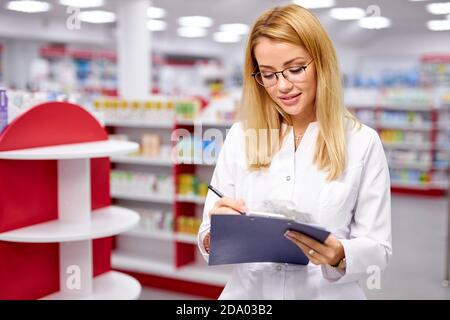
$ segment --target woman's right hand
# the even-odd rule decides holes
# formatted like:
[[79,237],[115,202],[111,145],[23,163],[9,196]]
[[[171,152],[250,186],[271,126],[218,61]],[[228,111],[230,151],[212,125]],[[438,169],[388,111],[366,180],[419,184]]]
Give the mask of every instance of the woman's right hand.
[[242,199],[236,200],[231,198],[223,197],[216,201],[214,207],[210,210],[208,214],[210,218],[212,214],[239,214],[247,212],[248,210],[245,205],[244,201]]
[[[210,210],[208,214],[210,219],[212,214],[235,214],[240,215],[242,211],[244,213],[248,211],[243,200],[237,200],[230,198],[224,197],[216,201],[214,207]],[[210,245],[210,232],[204,237],[203,244],[206,252],[209,253]]]

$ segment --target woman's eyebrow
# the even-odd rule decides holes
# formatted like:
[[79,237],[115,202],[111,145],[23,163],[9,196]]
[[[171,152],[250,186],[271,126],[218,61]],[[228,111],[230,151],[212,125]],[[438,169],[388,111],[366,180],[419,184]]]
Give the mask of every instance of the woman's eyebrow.
[[[306,58],[304,57],[296,57],[294,58],[289,60],[283,63],[283,66],[289,65],[290,64],[296,60],[306,60]],[[267,68],[274,69],[272,66],[264,65],[259,65],[259,68],[263,67]]]

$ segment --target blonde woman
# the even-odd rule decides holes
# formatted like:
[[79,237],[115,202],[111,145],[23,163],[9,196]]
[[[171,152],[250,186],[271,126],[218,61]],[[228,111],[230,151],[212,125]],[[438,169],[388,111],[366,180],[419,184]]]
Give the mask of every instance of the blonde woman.
[[265,263],[237,264],[221,295],[220,299],[364,299],[365,295],[357,281],[376,276],[385,268],[391,255],[391,218],[389,173],[383,148],[376,131],[358,122],[346,109],[343,103],[340,75],[335,50],[329,37],[317,18],[309,11],[295,4],[272,9],[262,14],[255,23],[249,35],[245,58],[242,121],[233,125],[221,150],[211,184],[227,196],[220,199],[213,193],[208,193],[204,209],[203,221],[199,233],[199,249],[208,260],[210,219],[212,214],[236,214],[250,210],[265,210],[264,201],[294,204],[297,211],[311,214],[314,220],[332,232],[326,241],[322,244],[302,234],[292,231],[285,235],[311,260],[308,265]]

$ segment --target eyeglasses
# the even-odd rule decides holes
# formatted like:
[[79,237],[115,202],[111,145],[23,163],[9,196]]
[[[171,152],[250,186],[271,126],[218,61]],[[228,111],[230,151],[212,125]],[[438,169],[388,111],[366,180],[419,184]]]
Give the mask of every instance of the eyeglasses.
[[253,72],[252,75],[257,82],[262,86],[267,87],[272,87],[278,83],[278,73],[282,74],[285,79],[293,83],[305,82],[306,78],[306,68],[310,65],[313,60],[312,60],[305,65],[301,66],[293,66],[285,69],[281,71],[273,72]]

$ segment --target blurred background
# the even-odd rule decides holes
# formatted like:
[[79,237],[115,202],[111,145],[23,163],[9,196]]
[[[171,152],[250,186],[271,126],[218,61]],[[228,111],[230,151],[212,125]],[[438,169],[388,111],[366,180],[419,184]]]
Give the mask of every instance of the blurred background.
[[[214,169],[214,159],[198,159],[194,154],[176,164],[170,158],[172,128],[179,127],[192,131],[195,123],[225,132],[233,122],[240,104],[243,59],[248,30],[254,20],[266,9],[292,2],[272,0],[222,1],[182,0],[82,0],[12,1],[0,0],[0,88],[6,89],[10,105],[10,119],[40,102],[55,100],[75,102],[87,108],[104,123],[112,138],[138,141],[142,147],[138,154],[112,159],[111,190],[114,202],[138,210],[142,219],[138,228],[118,237],[112,262],[113,267],[136,276],[145,287],[141,299],[217,298],[230,273],[230,267],[207,267],[197,251],[195,243],[207,185]],[[379,0],[299,0],[294,2],[311,9],[318,17],[332,38],[338,54],[347,105],[361,121],[379,132],[389,162],[393,195],[392,206],[394,254],[392,262],[382,277],[380,288],[370,288],[363,284],[370,299],[449,299],[448,238],[450,133],[450,1]],[[220,150],[221,143],[208,143],[194,137],[192,142],[203,150]]]

